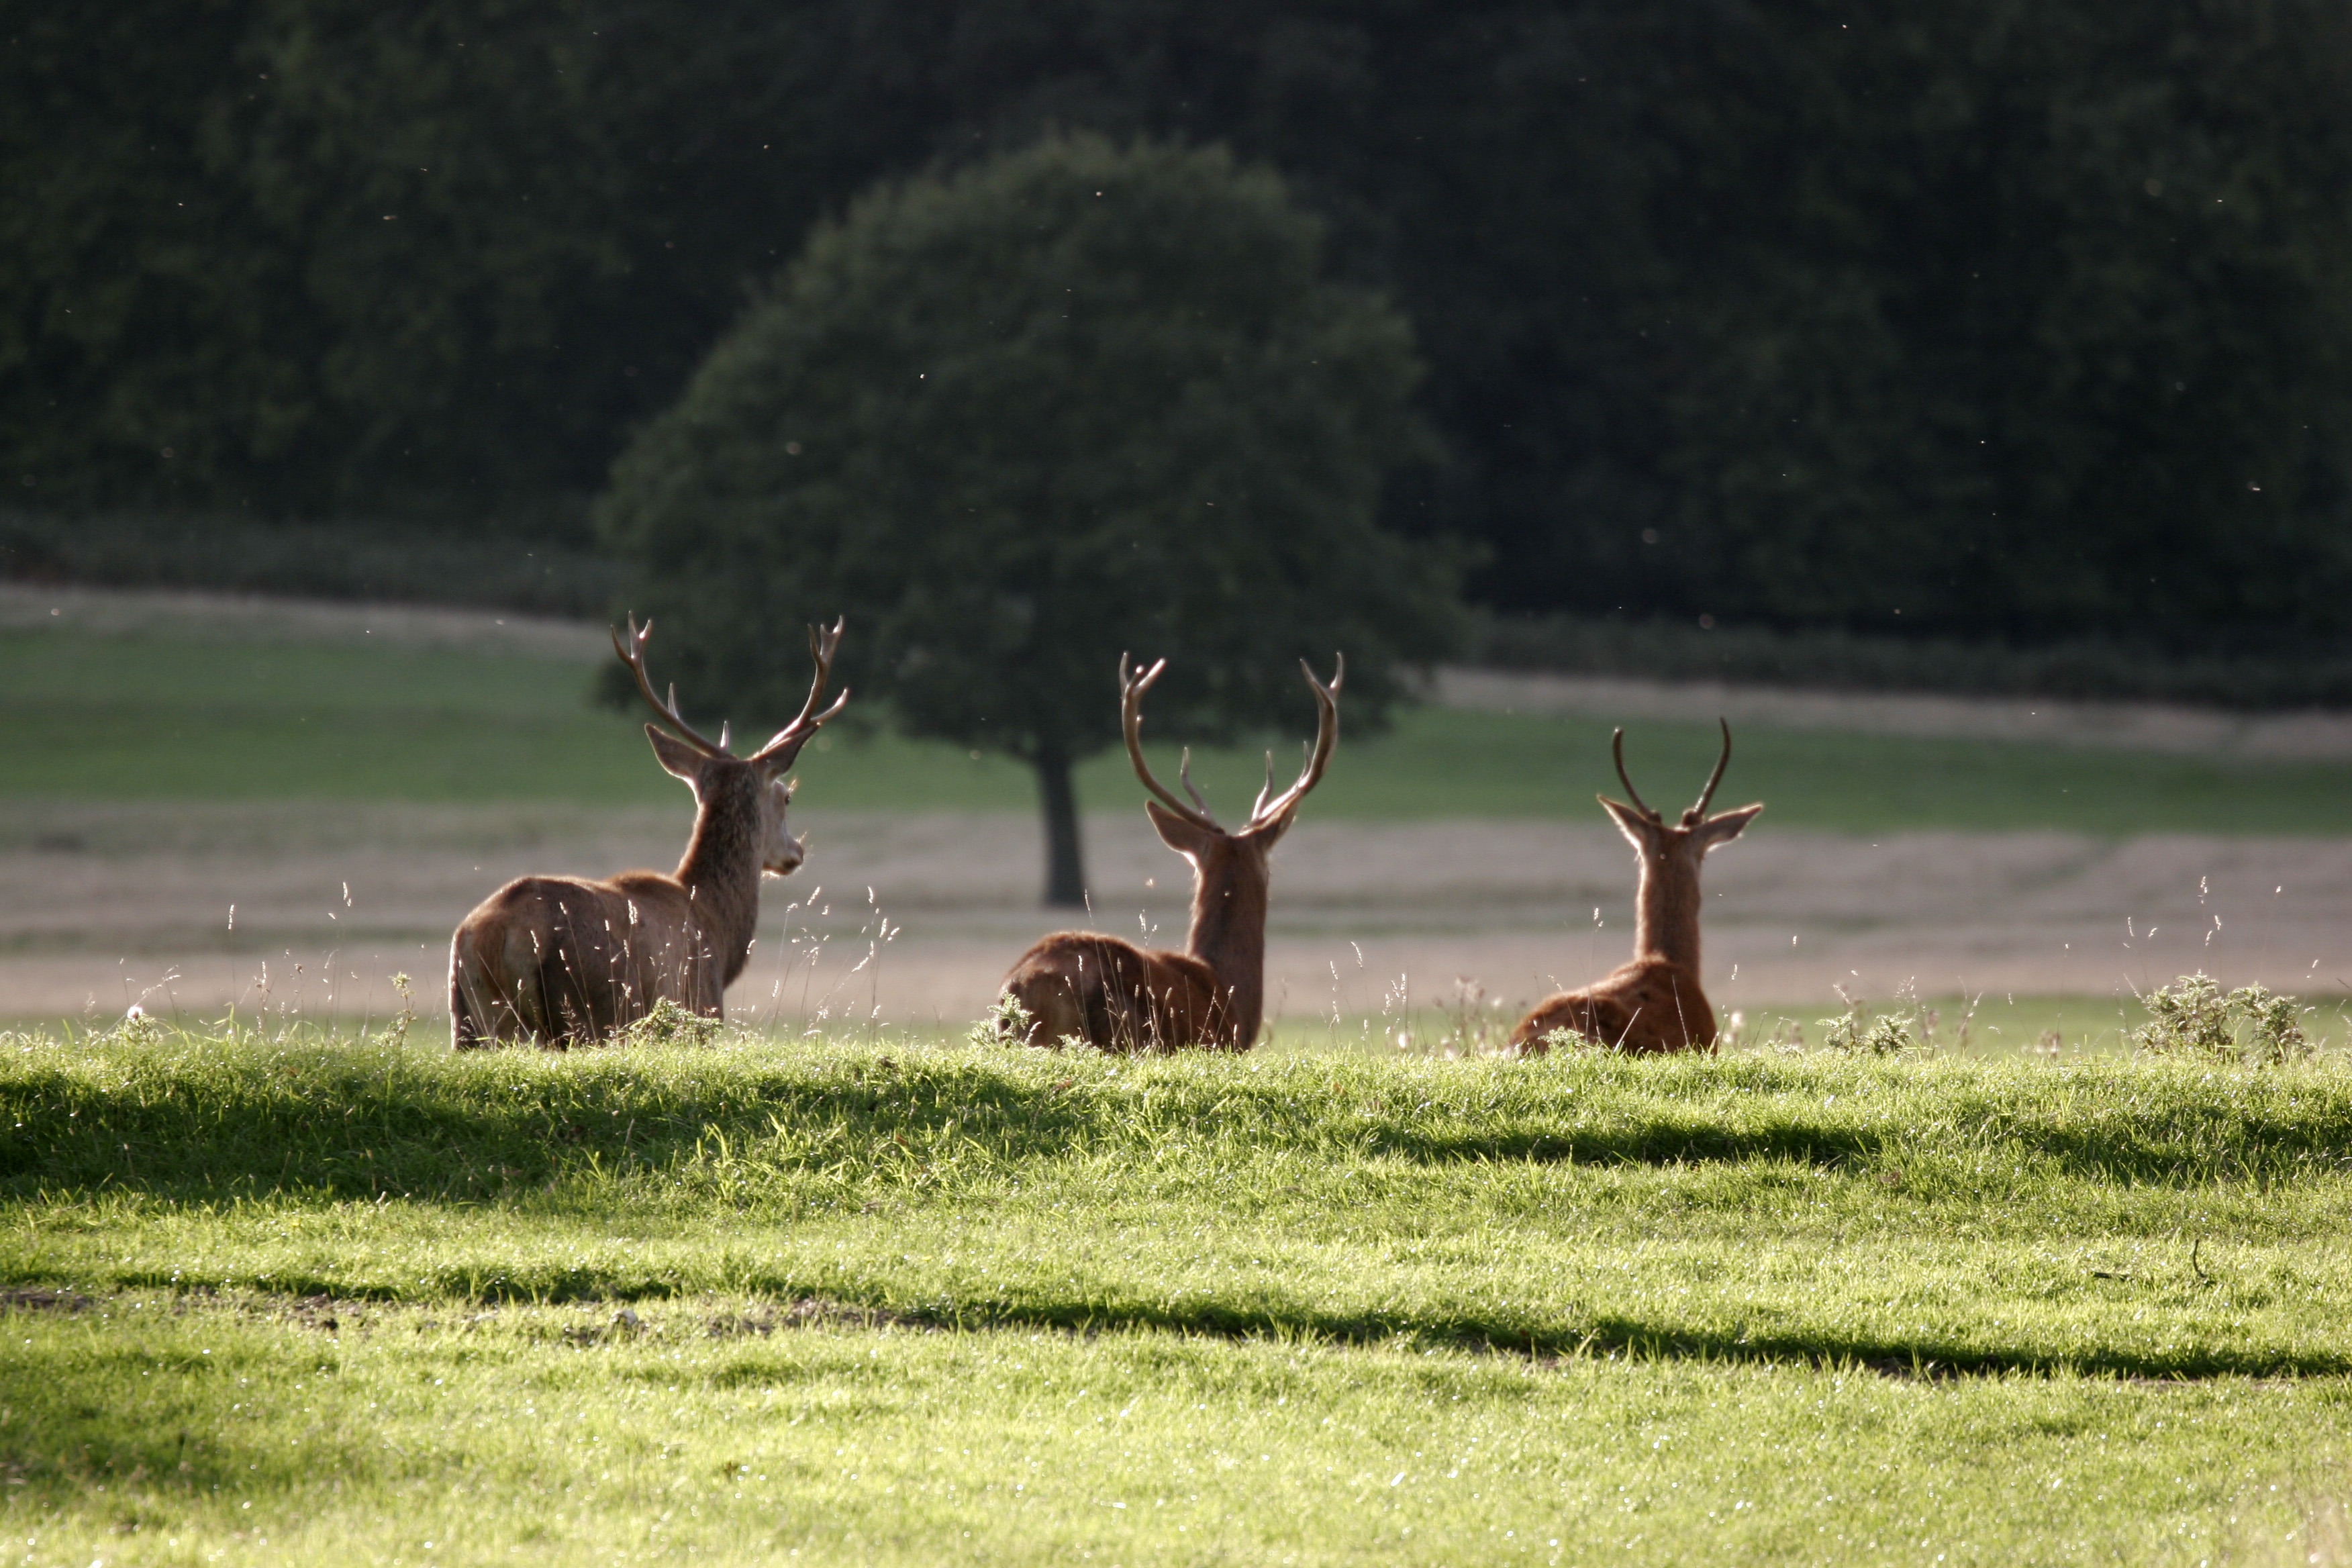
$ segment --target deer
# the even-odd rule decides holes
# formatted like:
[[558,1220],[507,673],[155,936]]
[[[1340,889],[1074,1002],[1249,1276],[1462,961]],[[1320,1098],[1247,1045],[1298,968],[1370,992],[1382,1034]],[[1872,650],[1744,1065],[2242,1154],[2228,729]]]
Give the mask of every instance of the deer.
[[1338,696],[1345,678],[1342,655],[1327,687],[1303,659],[1300,666],[1318,708],[1318,731],[1296,782],[1275,795],[1272,756],[1268,752],[1266,779],[1244,826],[1230,832],[1220,825],[1189,775],[1189,749],[1179,766],[1189,805],[1158,781],[1144,760],[1140,743],[1141,701],[1166,668],[1166,660],[1132,669],[1124,652],[1119,658],[1122,729],[1129,761],[1149,794],[1145,810],[1163,843],[1190,862],[1194,879],[1186,950],[1146,950],[1115,936],[1069,931],[1045,937],[1021,956],[1003,984],[1000,1004],[1016,1003],[1026,1021],[1018,1040],[1053,1046],[1075,1040],[1118,1054],[1197,1047],[1240,1052],[1255,1045],[1263,1019],[1265,932],[1270,889],[1269,857],[1325,773],[1339,737]]
[[1717,1029],[1700,980],[1700,868],[1706,852],[1737,837],[1764,806],[1757,803],[1709,816],[1706,810],[1732,755],[1728,722],[1722,720],[1722,752],[1697,802],[1670,826],[1641,799],[1624,768],[1622,728],[1612,736],[1612,755],[1630,805],[1600,795],[1596,797],[1636,851],[1639,868],[1633,959],[1589,986],[1548,996],[1520,1022],[1509,1038],[1508,1048],[1526,1056],[1547,1052],[1550,1037],[1561,1030],[1628,1055],[1714,1050]]
[[804,860],[804,845],[787,829],[786,814],[794,785],[785,775],[808,740],[847,702],[846,689],[820,712],[843,625],[810,629],[815,673],[801,713],[750,757],[731,754],[726,725],[714,743],[685,722],[672,684],[667,700],[657,697],[644,659],[653,624],[639,628],[632,614],[626,636],[613,627],[614,647],[658,721],[645,727],[659,766],[688,785],[698,805],[688,845],[674,873],[635,869],[602,880],[536,875],[509,882],[469,912],[452,935],[450,981],[453,1049],[461,1051],[514,1041],[560,1049],[608,1038],[667,1001],[706,1018],[723,1019],[724,988],[741,973],[752,945],[762,875],[787,876]]

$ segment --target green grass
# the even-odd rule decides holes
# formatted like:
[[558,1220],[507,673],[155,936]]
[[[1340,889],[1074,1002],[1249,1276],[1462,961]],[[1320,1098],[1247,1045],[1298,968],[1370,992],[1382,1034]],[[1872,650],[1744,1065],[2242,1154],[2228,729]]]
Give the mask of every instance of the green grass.
[[[615,805],[675,801],[677,785],[655,767],[632,717],[590,707],[587,672],[572,663],[458,651],[108,637],[65,630],[0,634],[0,796],[133,800],[336,798],[460,801],[540,799]],[[1772,824],[1865,832],[1906,828],[2068,829],[2110,836],[2160,831],[2325,835],[2352,831],[2352,764],[2147,756],[2008,743],[1793,732],[1743,729],[1723,798],[1767,801]],[[1553,817],[1601,822],[1591,794],[1613,787],[1606,723],[1443,710],[1408,710],[1389,735],[1349,737],[1311,809],[1318,818],[1387,819],[1459,816]],[[937,745],[847,734],[824,737],[801,763],[807,803],[823,808],[1034,810],[1034,786],[1018,765]],[[1680,803],[1695,794],[1714,757],[1715,736],[1706,726],[1642,722],[1628,739],[1635,775],[1654,802]],[[1214,803],[1238,816],[1255,791],[1263,762],[1248,748],[1204,756],[1196,771]],[[1081,800],[1094,808],[1128,809],[1139,795],[1120,756],[1100,754],[1080,772]],[[1295,736],[1278,742],[1277,767],[1292,765]]]
[[2268,1071],[2147,1059],[1865,1061],[1766,1054],[1711,1060],[1378,1061],[1328,1055],[1143,1060],[838,1041],[458,1058],[419,1047],[165,1034],[150,1041],[14,1039],[0,1056],[0,1526],[39,1563],[271,1561],[1342,1562],[2200,1562],[2270,1552],[2340,1479],[2351,1434],[2351,1075],[2336,1058]]
[[[2133,995],[1979,994],[1861,999],[1866,1016],[1890,1016],[1903,1021],[1916,1041],[1936,1054],[1964,1057],[2064,1058],[2132,1051],[2131,1032],[2149,1021],[2148,1010]],[[1276,1020],[1256,1048],[1261,1056],[1338,1052],[1378,1058],[1430,1057],[1449,1060],[1497,1050],[1520,1016],[1517,1010],[1489,1005],[1465,1009],[1454,1006],[1416,1005],[1382,1014],[1344,1017],[1336,1025],[1308,1015],[1290,1014]],[[1834,1004],[1823,1006],[1764,1006],[1721,1013],[1719,1049],[1730,1055],[1790,1046],[1824,1049],[1830,1026],[1846,1012]],[[2352,1052],[2352,996],[2314,994],[2302,998],[2301,1026],[2317,1050]]]

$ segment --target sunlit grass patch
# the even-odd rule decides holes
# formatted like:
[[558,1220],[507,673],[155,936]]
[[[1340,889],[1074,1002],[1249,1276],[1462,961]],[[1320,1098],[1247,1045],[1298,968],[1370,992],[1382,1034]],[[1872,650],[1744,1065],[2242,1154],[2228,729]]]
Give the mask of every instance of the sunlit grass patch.
[[428,1046],[164,1028],[0,1041],[0,1523],[40,1562],[420,1561],[1226,1562],[2123,1561],[2198,1563],[2283,1539],[2343,1473],[2352,1352],[2339,1305],[2352,1290],[2352,1075],[2335,1054],[2267,1068],[2156,1057],[1741,1055],[1657,1061],[1564,1052],[1538,1062],[1315,1053],[1143,1058],[898,1040],[763,1039],[458,1058]]
[[12,1481],[0,1518],[35,1562],[547,1561],[1562,1563],[2054,1561],[2091,1548],[2133,1562],[2192,1563],[2263,1533],[2284,1533],[2334,1456],[2309,1436],[2341,1426],[2341,1387],[2242,1382],[2158,1388],[2070,1375],[1951,1382],[1887,1376],[1859,1366],[1739,1366],[1601,1354],[1549,1362],[1454,1352],[1045,1331],[936,1332],[825,1323],[756,1330],[758,1305],[714,1298],[628,1310],[513,1307],[461,1314],[420,1308],[319,1308],[258,1299],[218,1301],[148,1294],[93,1300],[83,1310],[0,1313],[0,1376],[14,1392],[0,1436]]

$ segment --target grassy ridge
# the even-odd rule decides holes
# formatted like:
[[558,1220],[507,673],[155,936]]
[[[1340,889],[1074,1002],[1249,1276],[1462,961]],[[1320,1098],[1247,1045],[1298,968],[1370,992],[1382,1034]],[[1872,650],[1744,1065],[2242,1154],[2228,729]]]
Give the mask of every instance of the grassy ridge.
[[814,1042],[462,1058],[413,1047],[163,1035],[142,1041],[8,1040],[0,1076],[0,1519],[40,1562],[583,1561],[1515,1563],[2210,1561],[2284,1539],[2346,1458],[2352,1078],[2331,1062],[2257,1072],[2124,1058],[2066,1065],[1769,1057],[1663,1063],[1561,1056],[1538,1063],[1102,1058]]
[[[604,805],[674,801],[677,788],[647,757],[634,718],[589,707],[586,673],[572,663],[457,651],[107,637],[63,630],[0,634],[0,796],[151,799],[373,798],[434,801],[550,799]],[[1911,827],[2331,835],[2352,827],[2352,765],[2139,755],[1990,742],[1743,730],[1727,797],[1769,801],[1775,823],[1864,832]],[[1580,720],[1419,709],[1382,737],[1351,734],[1313,806],[1318,817],[1388,819],[1457,816],[1598,818],[1591,794],[1612,787],[1608,724]],[[849,733],[824,736],[801,764],[811,806],[873,809],[1034,810],[1034,785],[1017,765],[936,745]],[[1705,777],[1717,741],[1706,726],[1643,723],[1628,741],[1639,778],[1661,798],[1680,800]],[[1239,805],[1254,794],[1264,764],[1257,749],[1206,752],[1195,771],[1214,800]],[[1100,755],[1080,770],[1081,800],[1104,808],[1129,805],[1136,790],[1120,757]]]
[[76,1044],[17,1037],[0,1052],[0,1521],[47,1561],[406,1561],[1233,1562],[2182,1562],[2239,1556],[2290,1531],[2346,1458],[2352,1078],[2333,1061],[2256,1072],[2121,1058],[2072,1064],[1770,1057],[1656,1063],[1562,1055],[1539,1063],[1103,1058],[815,1042],[461,1058],[413,1047],[168,1035]]
[[[1570,1058],[1540,1064],[1181,1060],[1123,1065],[1061,1056],[756,1045],[712,1052],[455,1061],[411,1050],[202,1042],[165,1050],[20,1048],[0,1089],[0,1183],[25,1224],[16,1278],[131,1288],[187,1284],[412,1300],[633,1299],[705,1291],[817,1295],[929,1321],[1271,1333],[1564,1351],[1591,1343],[1737,1358],[1926,1360],[1964,1368],[2083,1366],[2147,1376],[2352,1371],[2332,1300],[2352,1279],[2341,1224],[2352,1131],[2352,1081],[2329,1067],[2260,1073],[2140,1062],[1883,1064],[1780,1058],[1663,1064]],[[696,1232],[723,1213],[725,1246]]]

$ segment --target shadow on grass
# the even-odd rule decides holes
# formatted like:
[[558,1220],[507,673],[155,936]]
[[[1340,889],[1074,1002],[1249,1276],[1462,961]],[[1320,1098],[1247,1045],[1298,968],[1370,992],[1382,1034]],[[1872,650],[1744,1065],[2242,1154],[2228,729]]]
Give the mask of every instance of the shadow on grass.
[[1549,1364],[1581,1357],[1638,1362],[1860,1367],[1885,1375],[1927,1379],[2017,1374],[2105,1377],[2152,1382],[2201,1381],[2221,1378],[2334,1377],[2352,1372],[2352,1353],[2282,1352],[2248,1345],[2146,1352],[2114,1347],[2074,1348],[2061,1352],[2030,1346],[1975,1347],[1928,1338],[1809,1332],[1726,1334],[1605,1313],[1562,1323],[1526,1324],[1477,1314],[1339,1313],[1243,1310],[1206,1304],[1196,1310],[1146,1303],[975,1302],[950,1308],[872,1305],[803,1296],[792,1301],[786,1316],[809,1322],[863,1322],[940,1331],[1044,1330],[1081,1335],[1135,1331],[1226,1340],[1451,1349],[1525,1358]]
[[[0,1352],[0,1385],[8,1388],[12,1418],[0,1435],[0,1474],[16,1500],[45,1493],[84,1505],[104,1492],[99,1510],[114,1514],[114,1529],[129,1536],[164,1520],[149,1507],[150,1497],[247,1496],[289,1489],[321,1472],[348,1472],[356,1461],[357,1449],[307,1422],[296,1432],[256,1414],[241,1424],[233,1416],[244,1374],[286,1369],[284,1352],[257,1352],[234,1334],[209,1347],[114,1342],[94,1334],[66,1349],[52,1341],[9,1342]],[[24,1307],[21,1291],[0,1302],[0,1324],[47,1310]],[[320,1358],[307,1350],[300,1359],[315,1368]]]
[[174,1205],[273,1195],[335,1202],[394,1196],[426,1202],[632,1201],[630,1177],[656,1178],[666,1191],[736,1204],[819,1188],[919,1188],[950,1165],[968,1177],[1110,1154],[1184,1152],[1177,1171],[1229,1171],[1278,1152],[1327,1162],[1369,1159],[1433,1167],[1514,1163],[1719,1166],[1769,1163],[1837,1172],[1925,1154],[1998,1183],[2062,1174],[2134,1186],[2292,1181],[2342,1170],[2352,1144],[2352,1086],[2170,1079],[2110,1086],[2004,1084],[1839,1101],[1794,1069],[1786,1083],[1735,1063],[1660,1078],[1640,1062],[1608,1065],[1572,1082],[1531,1076],[1479,1090],[1480,1104],[1381,1104],[1401,1084],[1294,1073],[1255,1078],[1207,1072],[1055,1079],[1052,1060],[950,1056],[898,1066],[886,1057],[772,1063],[725,1056],[643,1062],[616,1052],[567,1059],[505,1052],[457,1062],[417,1051],[243,1048],[121,1058],[122,1071],[22,1059],[0,1070],[0,1197],[122,1193]]
[[[1542,1366],[1588,1358],[1634,1363],[1853,1368],[1905,1379],[2067,1375],[2165,1384],[2218,1380],[2340,1377],[2352,1373],[2352,1352],[2285,1351],[2242,1342],[2144,1352],[2125,1347],[1963,1344],[1935,1337],[1823,1331],[1721,1332],[1607,1312],[1539,1324],[1482,1312],[1334,1312],[1093,1299],[902,1302],[800,1291],[778,1279],[746,1309],[731,1308],[700,1325],[714,1339],[749,1339],[810,1331],[1045,1331],[1085,1338],[1113,1333],[1363,1348],[1444,1349],[1525,1359]],[[76,1378],[40,1377],[16,1385],[45,1388],[47,1439],[32,1447],[0,1443],[0,1469],[85,1480],[138,1473],[162,1483],[252,1479],[224,1444],[215,1396],[251,1363],[284,1359],[284,1347],[224,1344],[221,1354],[120,1349],[78,1359]],[[447,1294],[409,1310],[433,1312],[454,1296],[468,1304],[645,1302],[694,1295],[664,1279],[625,1280],[579,1279],[576,1291],[516,1293],[499,1279],[436,1281]],[[73,1391],[132,1386],[149,1371],[169,1374],[149,1384],[173,1405],[134,1413]],[[768,1381],[759,1363],[736,1361],[711,1373],[729,1385]],[[625,1332],[571,1330],[566,1344],[631,1343]],[[305,1304],[296,1289],[269,1288],[258,1300]],[[292,1310],[286,1318],[313,1334],[319,1325]],[[0,1376],[26,1352],[0,1352]],[[667,1364],[652,1375],[667,1382],[678,1374]],[[248,1297],[235,1309],[249,1316],[257,1302]],[[9,1300],[0,1300],[0,1322],[13,1314]]]
[[609,1072],[568,1079],[540,1074],[527,1088],[452,1073],[356,1073],[314,1059],[276,1070],[100,1088],[75,1072],[25,1074],[0,1087],[0,1194],[21,1197],[114,1192],[182,1204],[278,1194],[339,1202],[390,1196],[442,1203],[511,1200],[577,1181],[599,1187],[637,1174],[708,1177],[751,1187],[811,1177],[890,1186],[948,1159],[1013,1167],[1182,1139],[1211,1152],[1228,1144],[1238,1158],[1276,1147],[1439,1166],[1479,1162],[1648,1165],[1776,1162],[1833,1169],[1869,1158],[1883,1147],[1878,1130],[1825,1121],[1803,1106],[1767,1107],[1729,1119],[1679,1106],[1648,1104],[1594,1120],[1572,1104],[1500,1109],[1475,1121],[1400,1112],[1361,1118],[1342,1108],[1216,1092],[1143,1100],[1118,1092],[1077,1093],[992,1073],[907,1075],[879,1081],[745,1079],[714,1089]]

